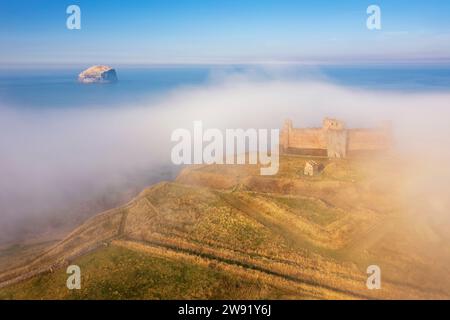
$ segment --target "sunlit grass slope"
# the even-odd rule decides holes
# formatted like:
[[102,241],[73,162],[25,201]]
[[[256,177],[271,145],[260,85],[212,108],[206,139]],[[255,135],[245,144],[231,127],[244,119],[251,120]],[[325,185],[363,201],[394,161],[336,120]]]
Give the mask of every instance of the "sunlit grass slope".
[[[159,183],[146,189],[125,206],[97,215],[75,230],[63,240],[20,267],[0,272],[0,298],[103,299],[210,299],[214,298],[249,299],[363,299],[386,298],[450,298],[450,280],[445,275],[450,253],[443,244],[450,243],[446,231],[447,221],[432,222],[430,216],[414,213],[422,206],[429,207],[424,196],[413,207],[407,190],[413,190],[410,169],[400,158],[391,157],[338,160],[315,159],[323,164],[324,170],[315,177],[303,176],[303,168],[308,158],[296,156],[281,156],[280,171],[276,176],[260,176],[257,166],[234,165],[191,166],[182,171],[175,181]],[[82,272],[82,290],[70,292],[65,285],[65,268],[71,264],[80,265]],[[379,265],[383,272],[382,290],[368,290],[366,268],[372,264]],[[446,203],[437,208],[446,208]]]

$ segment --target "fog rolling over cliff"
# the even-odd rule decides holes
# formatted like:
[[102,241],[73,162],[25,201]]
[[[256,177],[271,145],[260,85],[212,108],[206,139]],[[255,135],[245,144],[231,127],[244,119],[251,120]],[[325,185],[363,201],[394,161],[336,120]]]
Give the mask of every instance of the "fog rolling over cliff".
[[[0,241],[4,242],[45,232],[50,233],[69,222],[76,225],[94,213],[127,201],[143,187],[155,181],[173,177],[177,170],[171,165],[170,152],[173,144],[170,140],[171,132],[178,128],[192,129],[193,121],[201,120],[205,128],[280,128],[286,118],[292,119],[297,127],[320,126],[322,119],[327,116],[344,120],[349,127],[373,126],[385,120],[391,121],[394,131],[396,149],[422,164],[416,176],[441,186],[448,185],[448,167],[443,165],[437,180],[427,174],[426,166],[430,163],[445,163],[449,157],[448,150],[450,135],[448,124],[450,93],[381,92],[345,87],[323,81],[295,80],[278,76],[261,78],[242,73],[223,76],[205,85],[178,89],[156,101],[108,109],[103,106],[77,109],[53,109],[41,110],[18,108],[4,101],[0,103],[0,125],[2,132],[0,139]],[[436,189],[424,188],[423,193]]]

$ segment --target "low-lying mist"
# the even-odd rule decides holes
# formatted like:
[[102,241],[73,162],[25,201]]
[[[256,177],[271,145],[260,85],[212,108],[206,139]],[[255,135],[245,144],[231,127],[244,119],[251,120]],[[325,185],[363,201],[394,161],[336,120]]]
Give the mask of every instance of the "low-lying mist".
[[[32,110],[0,103],[0,243],[22,238],[34,233],[51,232],[70,222],[75,224],[96,212],[126,201],[145,186],[159,180],[172,178],[177,170],[171,165],[170,154],[173,144],[170,139],[173,130],[179,128],[192,129],[193,121],[202,120],[204,128],[281,128],[285,118],[292,119],[296,127],[320,126],[325,116],[343,119],[349,127],[375,126],[384,121],[391,121],[394,131],[396,148],[411,157],[420,158],[431,166],[441,162],[442,170],[447,172],[448,148],[450,137],[450,93],[420,93],[365,90],[339,86],[323,80],[296,80],[278,75],[261,79],[255,75],[242,74],[221,75],[207,85],[176,90],[158,102],[108,109],[103,106],[75,109],[60,109]],[[448,175],[442,174],[440,179],[447,183]]]

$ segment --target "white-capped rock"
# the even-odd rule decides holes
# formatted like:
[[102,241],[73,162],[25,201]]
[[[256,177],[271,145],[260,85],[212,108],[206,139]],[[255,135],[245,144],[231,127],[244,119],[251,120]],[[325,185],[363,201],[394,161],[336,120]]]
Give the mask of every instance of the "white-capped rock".
[[108,66],[101,65],[97,65],[89,68],[80,73],[78,77],[78,81],[84,83],[110,83],[118,81],[117,75],[115,69]]

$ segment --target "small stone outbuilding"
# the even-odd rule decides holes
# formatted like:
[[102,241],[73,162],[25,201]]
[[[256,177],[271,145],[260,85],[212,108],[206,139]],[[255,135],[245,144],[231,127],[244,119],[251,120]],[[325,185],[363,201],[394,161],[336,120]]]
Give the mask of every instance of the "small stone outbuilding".
[[311,160],[306,162],[304,170],[304,175],[310,176],[314,176],[318,174],[320,172],[321,166],[319,163],[313,160]]

